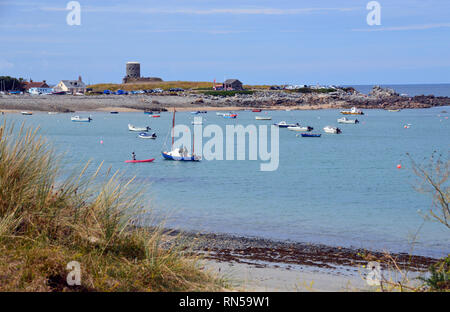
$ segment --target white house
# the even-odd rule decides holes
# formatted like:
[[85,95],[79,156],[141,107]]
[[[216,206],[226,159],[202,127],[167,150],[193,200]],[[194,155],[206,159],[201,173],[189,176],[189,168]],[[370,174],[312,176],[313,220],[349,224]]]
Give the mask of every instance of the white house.
[[86,91],[86,86],[84,82],[82,80],[81,76],[79,76],[78,80],[61,80],[54,88],[55,92],[65,91],[65,92],[74,94],[77,93],[85,93]]

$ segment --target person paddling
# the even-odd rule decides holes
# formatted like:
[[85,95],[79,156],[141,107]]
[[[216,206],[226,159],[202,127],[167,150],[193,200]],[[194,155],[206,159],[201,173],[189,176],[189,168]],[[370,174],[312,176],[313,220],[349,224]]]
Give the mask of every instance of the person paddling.
[[132,158],[135,162],[136,159],[136,156],[134,152],[132,152]]

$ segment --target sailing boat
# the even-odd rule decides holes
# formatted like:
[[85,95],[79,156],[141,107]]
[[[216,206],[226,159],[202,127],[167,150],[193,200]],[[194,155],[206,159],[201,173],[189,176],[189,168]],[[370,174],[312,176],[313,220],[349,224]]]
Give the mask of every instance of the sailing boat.
[[[168,160],[183,161],[200,161],[200,156],[198,156],[193,153],[192,154],[188,154],[186,147],[175,148],[175,150],[173,146],[174,144],[174,137],[175,117],[175,108],[173,113],[172,130],[172,150],[168,152],[163,151],[161,152],[164,159]],[[193,151],[194,149],[194,142],[193,144]]]

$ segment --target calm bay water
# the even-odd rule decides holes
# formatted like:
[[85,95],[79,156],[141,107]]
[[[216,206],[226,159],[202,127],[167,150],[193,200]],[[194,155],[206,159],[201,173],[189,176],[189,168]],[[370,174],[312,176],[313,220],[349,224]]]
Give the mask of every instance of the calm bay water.
[[[402,85],[399,84],[395,85],[381,85],[381,87],[394,89],[397,93],[402,94],[406,94],[409,96],[430,95],[441,96],[450,96],[450,84],[410,84]],[[367,94],[371,91],[374,85],[352,85],[355,89],[362,93]]]
[[[127,179],[136,175],[135,185],[145,185],[147,202],[157,213],[168,217],[167,226],[190,230],[222,233],[334,245],[382,249],[408,252],[411,248],[410,239],[419,230],[414,252],[426,255],[440,256],[450,252],[450,242],[448,230],[436,223],[424,221],[417,211],[430,209],[431,199],[426,195],[417,193],[412,187],[417,181],[411,170],[407,152],[420,162],[437,151],[448,157],[450,137],[450,122],[441,111],[450,107],[428,109],[406,110],[396,113],[378,110],[366,110],[366,115],[356,117],[362,122],[357,125],[338,125],[344,132],[339,135],[323,134],[321,138],[302,138],[287,129],[280,129],[280,162],[278,170],[271,172],[259,172],[260,161],[203,161],[196,163],[187,163],[164,161],[160,154],[164,140],[171,124],[172,113],[162,113],[160,118],[150,118],[142,113],[121,113],[117,116],[106,113],[92,113],[93,123],[72,123],[68,114],[50,115],[36,112],[33,116],[7,115],[7,119],[19,123],[26,119],[27,125],[40,126],[44,135],[61,151],[66,152],[66,169],[81,166],[90,158],[97,164],[105,160],[105,165],[121,171]],[[327,125],[337,125],[336,119],[341,116],[337,110],[313,111],[276,111],[264,112],[272,117],[272,121],[255,121],[255,113],[239,112],[236,120],[225,119],[212,112],[203,115],[205,125],[214,123],[223,127],[227,124],[269,124],[283,120],[313,126],[318,133]],[[138,126],[150,125],[160,136],[155,140],[143,140],[127,130],[128,122]],[[123,160],[130,159],[133,150],[139,159],[156,158],[155,163],[125,164]],[[191,125],[193,114],[177,112],[177,124]],[[403,127],[406,123],[413,124],[408,130]],[[400,163],[404,166],[400,171],[396,166]]]

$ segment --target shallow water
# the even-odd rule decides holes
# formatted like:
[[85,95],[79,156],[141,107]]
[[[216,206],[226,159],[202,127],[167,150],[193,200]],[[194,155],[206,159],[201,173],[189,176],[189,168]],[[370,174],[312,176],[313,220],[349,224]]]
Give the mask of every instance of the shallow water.
[[[355,125],[338,125],[344,131],[339,135],[322,134],[322,138],[302,138],[287,129],[280,129],[280,162],[278,170],[271,172],[259,172],[260,161],[203,161],[196,163],[163,161],[160,151],[171,124],[172,113],[161,113],[161,118],[150,118],[142,113],[121,113],[117,115],[106,113],[92,113],[93,123],[73,123],[68,114],[50,115],[36,112],[33,116],[7,115],[7,120],[41,126],[43,134],[61,151],[66,152],[66,169],[80,166],[91,158],[96,165],[105,160],[105,164],[124,173],[126,178],[136,176],[136,185],[144,185],[149,205],[167,218],[167,226],[190,230],[213,232],[336,245],[410,252],[412,235],[420,229],[414,248],[415,253],[439,257],[450,252],[450,242],[448,230],[436,223],[424,221],[417,211],[430,209],[431,199],[426,195],[417,193],[412,187],[417,181],[411,170],[407,152],[420,162],[437,151],[448,157],[450,132],[448,114],[440,114],[443,109],[450,111],[449,107],[407,110],[395,113],[379,110],[366,110],[364,116],[356,116],[362,123]],[[238,111],[238,119],[225,119],[212,112],[203,115],[205,125],[214,123],[223,127],[227,124],[269,124],[283,120],[313,126],[318,133],[327,125],[337,125],[336,119],[340,117],[338,110],[318,110],[314,111],[271,111],[272,121],[254,121],[255,113]],[[127,129],[128,122],[138,126],[150,125],[160,136],[155,140],[143,140]],[[125,164],[123,160],[130,159],[133,150],[139,159],[156,158],[155,163]],[[190,125],[193,115],[188,112],[179,112],[176,123]],[[402,127],[408,123],[413,125],[408,129]],[[403,169],[395,168],[401,162]]]
[[[405,94],[409,96],[429,95],[442,96],[450,96],[450,84],[408,84],[404,85],[400,84],[394,85],[381,85],[381,87],[386,88],[390,88],[394,89],[397,93],[401,94]],[[367,94],[371,91],[374,85],[353,85],[354,88],[360,92]]]

